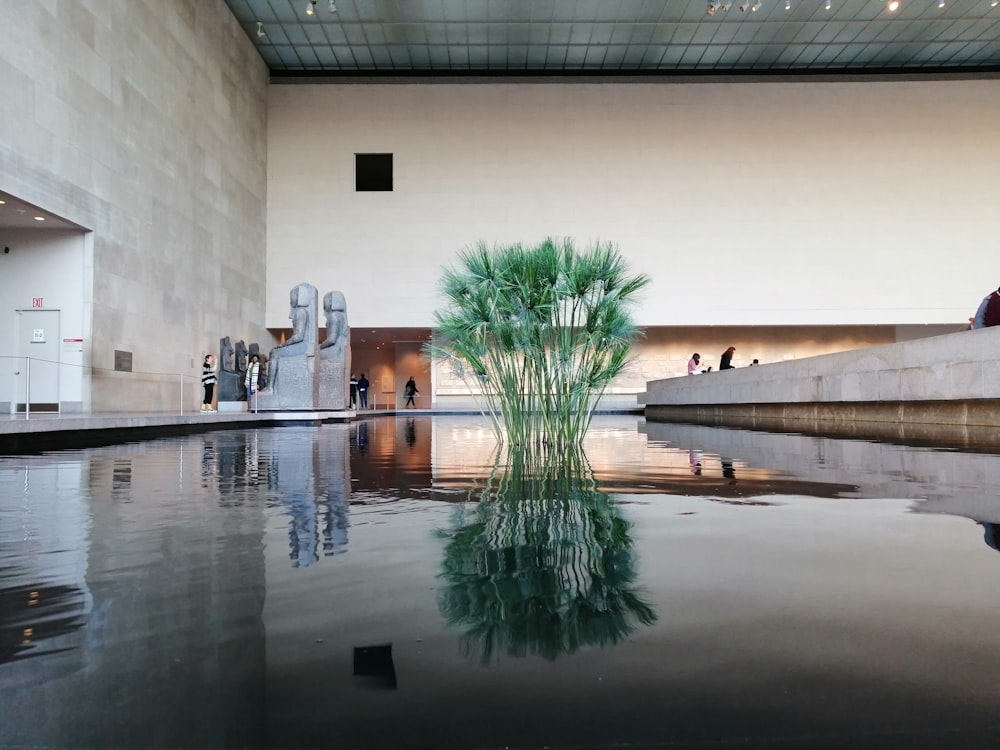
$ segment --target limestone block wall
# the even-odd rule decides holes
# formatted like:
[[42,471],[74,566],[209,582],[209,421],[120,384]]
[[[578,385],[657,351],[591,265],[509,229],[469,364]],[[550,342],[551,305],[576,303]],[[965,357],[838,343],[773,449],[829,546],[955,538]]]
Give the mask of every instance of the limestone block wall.
[[[79,225],[89,236],[82,309],[69,327],[83,331],[85,366],[91,369],[83,410],[158,410],[178,408],[180,376],[187,376],[188,407],[198,408],[201,356],[217,349],[221,335],[267,342],[271,339],[264,328],[267,68],[222,0],[96,0],[92,2],[0,2],[0,26],[15,30],[0,49],[0,189]],[[116,349],[132,354],[132,373],[114,371]],[[8,310],[0,299],[0,319],[13,312]]]
[[648,408],[675,406],[797,404],[898,404],[906,402],[950,402],[1000,399],[1000,327],[962,332],[779,363],[651,381],[639,399]]

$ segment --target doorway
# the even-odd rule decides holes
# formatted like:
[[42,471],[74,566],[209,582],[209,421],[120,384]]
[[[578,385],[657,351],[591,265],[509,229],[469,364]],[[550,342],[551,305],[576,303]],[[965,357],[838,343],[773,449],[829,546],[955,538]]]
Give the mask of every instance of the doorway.
[[15,413],[24,413],[30,405],[30,411],[59,412],[60,330],[60,310],[47,310],[23,309],[17,310],[16,367]]

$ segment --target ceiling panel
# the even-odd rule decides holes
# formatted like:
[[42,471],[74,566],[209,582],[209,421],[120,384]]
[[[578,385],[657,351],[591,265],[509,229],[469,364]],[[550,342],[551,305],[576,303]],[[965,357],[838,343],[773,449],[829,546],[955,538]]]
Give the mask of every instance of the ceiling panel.
[[1000,5],[991,0],[949,0],[942,9],[936,0],[901,0],[899,10],[890,13],[884,0],[828,0],[785,0],[762,0],[754,13],[753,1],[705,0],[333,0],[225,0],[275,76],[316,75],[337,76],[371,72],[457,74],[466,72],[523,73],[526,69],[570,74],[612,72],[616,75],[702,71],[767,73],[794,70],[896,71],[906,69],[1000,72]]

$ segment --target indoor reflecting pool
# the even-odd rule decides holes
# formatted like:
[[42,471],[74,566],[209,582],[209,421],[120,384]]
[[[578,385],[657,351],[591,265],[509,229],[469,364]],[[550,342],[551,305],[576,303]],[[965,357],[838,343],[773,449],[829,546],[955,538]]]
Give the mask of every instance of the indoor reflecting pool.
[[596,416],[580,455],[541,458],[499,452],[485,420],[472,416],[398,416],[340,424],[223,431],[82,450],[0,458],[0,747],[113,748],[997,748],[1000,737],[1000,455],[644,421],[634,416]]

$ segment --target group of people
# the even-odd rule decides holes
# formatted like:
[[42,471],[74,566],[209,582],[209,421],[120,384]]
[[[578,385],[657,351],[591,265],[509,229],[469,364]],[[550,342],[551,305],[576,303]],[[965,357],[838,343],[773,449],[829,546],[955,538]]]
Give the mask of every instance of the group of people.
[[[216,356],[209,354],[203,360],[202,373],[203,401],[200,411],[207,412],[214,411],[214,390],[218,381],[216,371]],[[350,377],[349,386],[350,408],[368,408],[368,392],[370,388],[370,382],[362,372],[358,378],[352,373]],[[259,355],[255,354],[250,357],[244,379],[244,385],[248,401],[258,392],[261,380],[261,364]],[[411,375],[404,387],[405,406],[415,406],[415,396],[419,393],[414,379]]]
[[[349,387],[350,409],[358,408],[358,403],[362,409],[368,408],[368,392],[370,388],[370,382],[362,372],[359,379],[353,373],[350,375]],[[414,398],[419,392],[413,377],[411,376],[406,383],[404,387],[405,406],[415,406]]]
[[[210,353],[204,357],[202,369],[203,401],[201,407],[202,412],[216,412],[214,405],[214,392],[218,379],[216,372],[216,357]],[[258,354],[252,354],[248,360],[243,384],[248,402],[258,392],[262,379],[261,361]]]
[[368,391],[370,387],[370,382],[362,371],[360,378],[351,373],[349,383],[349,405],[352,410],[358,408],[359,401],[362,409],[368,408]]
[[[687,365],[687,374],[692,375],[710,372],[713,367],[701,368],[701,355],[696,352],[692,356]],[[734,369],[735,367],[732,363],[733,356],[736,350],[734,346],[729,346],[722,354],[720,358],[719,370],[723,370]],[[755,366],[759,365],[759,360],[755,358],[749,366]]]

